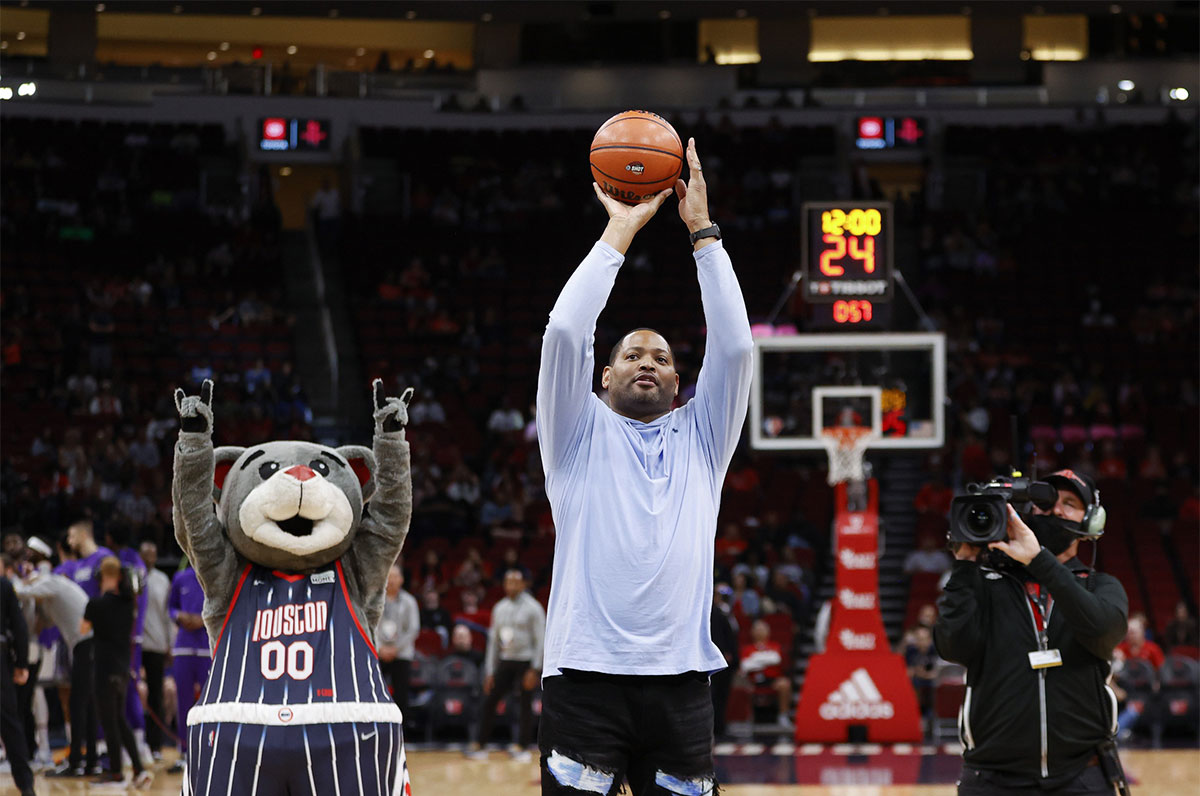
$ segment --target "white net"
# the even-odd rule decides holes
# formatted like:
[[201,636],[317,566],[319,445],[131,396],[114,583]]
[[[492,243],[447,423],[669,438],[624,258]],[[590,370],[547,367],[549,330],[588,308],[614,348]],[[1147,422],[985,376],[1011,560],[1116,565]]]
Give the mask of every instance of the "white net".
[[821,440],[827,452],[829,462],[827,482],[832,486],[844,482],[861,482],[865,479],[864,468],[864,455],[872,440],[876,438],[870,427],[854,426],[841,426],[822,429]]

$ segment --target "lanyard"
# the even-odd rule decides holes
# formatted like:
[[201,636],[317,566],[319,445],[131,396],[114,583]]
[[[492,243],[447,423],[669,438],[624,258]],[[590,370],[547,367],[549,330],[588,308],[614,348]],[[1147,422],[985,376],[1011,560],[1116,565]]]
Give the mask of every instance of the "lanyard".
[[1026,593],[1032,609],[1038,634],[1044,636],[1048,623],[1048,619],[1053,603],[1053,597],[1048,592],[1044,596],[1045,607],[1043,611],[1043,597],[1039,583],[1033,582],[1026,582],[1025,587]]

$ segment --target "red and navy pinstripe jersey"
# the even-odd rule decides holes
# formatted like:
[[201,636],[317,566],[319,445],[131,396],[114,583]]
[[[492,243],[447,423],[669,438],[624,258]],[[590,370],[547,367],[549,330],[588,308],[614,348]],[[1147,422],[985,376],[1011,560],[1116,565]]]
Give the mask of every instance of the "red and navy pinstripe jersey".
[[[363,630],[351,604],[340,562],[335,562],[311,574],[298,576],[248,564],[242,574],[213,653],[212,670],[197,706],[231,704],[272,706],[380,703],[393,704],[380,670],[376,650]],[[277,712],[284,723],[289,722],[290,712]]]

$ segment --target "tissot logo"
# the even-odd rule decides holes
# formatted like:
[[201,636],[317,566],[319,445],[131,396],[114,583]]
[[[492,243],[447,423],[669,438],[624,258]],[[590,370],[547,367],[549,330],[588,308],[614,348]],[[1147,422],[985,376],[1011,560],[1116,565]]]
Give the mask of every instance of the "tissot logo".
[[838,592],[838,598],[841,606],[847,609],[852,609],[867,610],[874,609],[876,602],[874,593],[858,593],[848,589],[843,589]]
[[876,557],[874,553],[858,553],[848,550],[841,550],[838,555],[838,559],[842,567],[851,570],[867,570],[875,568],[876,564]]
[[872,719],[891,719],[895,712],[893,704],[883,698],[865,668],[858,668],[830,694],[817,711],[824,720]]
[[838,633],[838,640],[842,647],[848,650],[865,651],[876,649],[876,635],[873,633],[856,633],[846,627]]

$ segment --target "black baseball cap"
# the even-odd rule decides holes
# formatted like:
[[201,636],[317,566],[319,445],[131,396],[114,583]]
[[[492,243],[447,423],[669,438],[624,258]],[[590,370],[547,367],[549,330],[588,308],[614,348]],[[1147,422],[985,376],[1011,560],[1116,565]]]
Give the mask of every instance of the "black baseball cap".
[[1045,477],[1046,481],[1057,488],[1065,487],[1076,493],[1083,502],[1085,507],[1091,505],[1095,500],[1096,489],[1094,481],[1088,475],[1069,469],[1063,469]]

